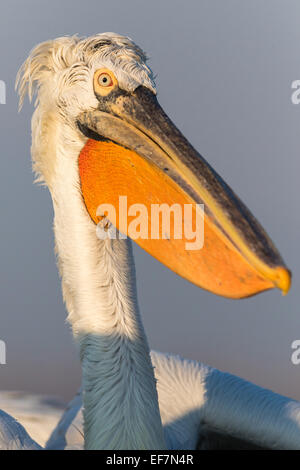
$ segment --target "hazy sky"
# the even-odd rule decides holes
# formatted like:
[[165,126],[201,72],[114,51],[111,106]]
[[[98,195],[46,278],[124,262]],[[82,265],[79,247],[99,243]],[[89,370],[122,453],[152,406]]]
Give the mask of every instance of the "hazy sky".
[[0,250],[0,297],[1,301],[0,338],[7,343],[7,365],[0,365],[0,388],[28,390],[71,397],[80,383],[79,362],[69,329],[65,323],[66,313],[61,299],[60,286],[53,253],[52,208],[48,191],[32,184],[30,156],[30,120],[33,108],[27,102],[21,114],[17,114],[17,100],[14,90],[14,81],[17,70],[33,46],[44,40],[69,34],[90,35],[100,32],[113,31],[131,36],[150,55],[150,65],[156,74],[160,103],[190,141],[237,192],[268,231],[294,274],[293,288],[287,298],[274,291],[243,301],[226,300],[203,291],[180,278],[139,249],[135,248],[139,299],[146,331],[152,348],[177,353],[239,375],[276,391],[300,399],[300,366],[291,365],[291,341],[300,338],[299,292],[300,264],[299,236],[300,222],[298,203],[300,166],[299,151],[299,129],[300,107],[291,103],[291,82],[300,78],[300,3],[296,0],[217,0],[154,0],[150,1],[134,0],[80,0],[3,0],[1,4],[0,27],[0,78],[7,84],[7,105],[0,104],[1,239]]

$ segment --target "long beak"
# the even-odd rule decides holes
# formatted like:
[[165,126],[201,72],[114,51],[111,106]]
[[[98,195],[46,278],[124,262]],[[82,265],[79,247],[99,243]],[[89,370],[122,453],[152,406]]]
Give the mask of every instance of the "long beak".
[[[164,239],[139,238],[135,241],[147,251],[181,276],[200,286],[217,294],[233,298],[246,297],[277,286],[286,294],[290,288],[291,275],[269,237],[247,208],[223,180],[191,145],[162,110],[154,94],[140,85],[133,94],[121,93],[107,100],[100,110],[83,113],[78,120],[79,128],[90,138],[79,156],[79,165],[82,191],[86,206],[91,217],[97,224],[97,206],[106,203],[118,207],[118,197],[126,194],[128,206],[136,203],[145,204],[151,214],[150,206],[154,204],[181,204],[204,204],[204,246],[198,250],[187,250],[184,236],[180,239],[170,235]],[[118,225],[118,217],[115,224],[126,233],[126,227]]]

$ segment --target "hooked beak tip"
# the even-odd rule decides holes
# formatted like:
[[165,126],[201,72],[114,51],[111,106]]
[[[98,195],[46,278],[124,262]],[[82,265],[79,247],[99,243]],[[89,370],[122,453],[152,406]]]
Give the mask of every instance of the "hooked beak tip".
[[290,289],[291,285],[291,272],[286,268],[281,266],[276,268],[276,276],[274,280],[276,287],[277,287],[282,291],[282,295],[286,296]]

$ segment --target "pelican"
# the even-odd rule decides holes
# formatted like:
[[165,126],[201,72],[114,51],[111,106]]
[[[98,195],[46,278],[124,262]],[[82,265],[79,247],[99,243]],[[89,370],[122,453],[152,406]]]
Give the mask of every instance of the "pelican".
[[[17,82],[21,107],[27,92],[30,100],[36,94],[36,107],[32,120],[32,157],[37,179],[48,187],[53,200],[55,244],[64,300],[73,334],[79,347],[82,370],[82,390],[69,407],[48,442],[48,448],[69,448],[78,445],[88,449],[191,449],[209,447],[208,440],[216,442],[215,435],[238,439],[249,444],[271,448],[300,448],[300,404],[231,375],[192,361],[150,351],[138,307],[133,256],[127,228],[120,219],[119,197],[126,194],[129,205],[139,202],[149,209],[152,204],[204,204],[204,245],[201,250],[187,251],[184,237],[139,238],[135,241],[145,250],[178,274],[199,286],[221,296],[241,299],[275,287],[287,294],[290,286],[290,273],[269,237],[247,208],[209,164],[191,145],[170,120],[157,101],[155,83],[144,53],[131,39],[114,33],[104,33],[89,38],[63,37],[43,43],[34,48],[18,73]],[[103,222],[106,229],[116,224],[117,237],[97,237],[96,227]],[[117,217],[114,221],[97,209],[101,204],[109,204],[116,208]],[[75,438],[71,431],[75,422],[83,429]],[[28,437],[29,445],[37,445]]]

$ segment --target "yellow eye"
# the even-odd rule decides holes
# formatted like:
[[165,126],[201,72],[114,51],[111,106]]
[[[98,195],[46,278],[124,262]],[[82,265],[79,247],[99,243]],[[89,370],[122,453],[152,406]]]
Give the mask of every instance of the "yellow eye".
[[118,82],[114,74],[109,69],[103,68],[97,70],[94,75],[94,90],[97,94],[103,96],[107,96],[117,85],[118,87]]
[[99,75],[98,80],[99,85],[103,87],[108,87],[113,86],[113,81],[110,75],[109,74],[104,72]]

